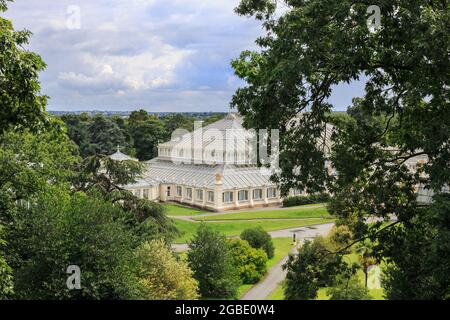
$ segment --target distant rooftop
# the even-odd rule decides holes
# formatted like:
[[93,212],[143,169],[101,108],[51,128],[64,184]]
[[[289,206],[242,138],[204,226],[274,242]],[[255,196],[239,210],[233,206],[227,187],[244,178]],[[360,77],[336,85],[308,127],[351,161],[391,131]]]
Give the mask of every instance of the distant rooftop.
[[110,156],[111,159],[117,161],[130,161],[128,160],[134,161],[138,161],[138,159],[131,157],[121,152],[119,147],[118,147],[116,152]]

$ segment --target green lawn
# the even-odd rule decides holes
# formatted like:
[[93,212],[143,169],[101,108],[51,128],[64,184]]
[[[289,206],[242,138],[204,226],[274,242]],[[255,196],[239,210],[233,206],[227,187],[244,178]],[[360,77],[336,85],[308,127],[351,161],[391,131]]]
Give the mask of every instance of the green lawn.
[[246,284],[242,285],[238,288],[237,299],[241,299],[241,297],[254,285],[252,284]]
[[281,282],[277,287],[267,298],[267,300],[284,300],[284,293],[283,288]]
[[[261,226],[267,231],[271,231],[312,225],[332,222],[332,219],[301,219],[299,220],[285,220],[263,221],[246,221],[212,222],[208,222],[208,225],[214,229],[219,231],[227,236],[238,236],[244,229]],[[183,234],[183,235],[175,239],[173,243],[187,243],[195,233],[200,223],[196,223],[192,222],[174,219],[175,225]]]
[[207,214],[212,212],[202,210],[200,209],[192,208],[176,204],[168,203],[163,203],[162,205],[164,206],[166,210],[166,214],[169,216],[190,216],[202,214]]
[[293,245],[292,238],[273,238],[272,240],[274,244],[275,250],[274,257],[267,262],[267,268],[268,270],[276,264],[283,258],[289,254],[293,247]]
[[[369,293],[375,301],[376,300],[384,300],[383,295],[383,289],[369,289]],[[321,288],[318,293],[318,296],[317,300],[329,300],[329,297],[326,292],[328,288]],[[346,262],[351,263],[358,262],[358,258],[357,254],[353,253],[351,254],[345,255],[344,258]],[[357,270],[357,275],[361,283],[364,284],[365,282],[365,276],[363,271],[361,270]]]
[[313,218],[330,217],[329,213],[328,213],[326,208],[322,207],[318,208],[312,208],[308,206],[300,206],[287,209],[279,210],[256,211],[252,212],[242,212],[231,214],[225,214],[213,216],[205,217],[197,217],[193,220],[203,221],[234,220],[241,220],[264,219],[292,219]]

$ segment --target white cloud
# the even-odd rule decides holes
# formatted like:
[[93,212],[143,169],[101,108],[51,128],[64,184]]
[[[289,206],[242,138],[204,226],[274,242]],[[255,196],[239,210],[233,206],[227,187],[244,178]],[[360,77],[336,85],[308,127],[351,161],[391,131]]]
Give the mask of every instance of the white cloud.
[[[86,92],[87,94],[94,93],[97,89],[100,93],[111,92],[124,94],[128,91],[133,90],[137,91],[142,90],[154,89],[170,85],[176,82],[176,76],[175,72],[178,65],[193,52],[189,50],[177,49],[169,45],[163,44],[156,38],[152,38],[152,43],[147,50],[138,54],[116,55],[118,54],[101,55],[97,55],[89,53],[83,55],[79,67],[85,70],[89,70],[89,73],[77,73],[73,71],[67,72],[60,72],[58,78],[60,85],[68,89],[74,89],[81,93]],[[150,50],[156,46],[157,50]]]
[[[94,1],[84,0],[44,0],[36,1],[16,0],[5,15],[12,20],[17,29],[26,27],[34,33],[29,48],[41,55],[48,66],[41,77],[43,92],[51,97],[49,109],[130,109],[146,105],[158,110],[227,110],[230,99],[239,82],[231,79],[230,61],[242,50],[253,47],[253,42],[260,33],[260,26],[252,20],[236,16],[233,9],[240,0],[98,0]],[[71,5],[79,5],[81,16],[81,30],[70,30],[66,27],[67,9]]]

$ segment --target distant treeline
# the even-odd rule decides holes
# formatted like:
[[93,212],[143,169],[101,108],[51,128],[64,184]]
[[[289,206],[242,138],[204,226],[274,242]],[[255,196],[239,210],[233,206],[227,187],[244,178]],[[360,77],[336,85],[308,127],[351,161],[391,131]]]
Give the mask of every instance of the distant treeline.
[[158,143],[170,140],[172,132],[177,129],[182,128],[192,132],[195,121],[200,119],[204,121],[204,126],[223,118],[224,113],[195,113],[196,116],[190,115],[186,113],[169,113],[162,115],[158,115],[149,113],[144,110],[140,110],[131,112],[128,117],[117,115],[108,116],[101,113],[91,114],[86,112],[78,114],[64,114],[60,116],[67,126],[68,134],[78,147],[82,157],[101,154],[109,155],[115,152],[119,146],[122,152],[135,157],[142,161],[149,160],[156,156]]
[[[114,116],[129,117],[133,111],[112,111],[89,110],[85,111],[48,111],[48,113],[54,115],[58,116],[67,115],[75,115],[88,114],[89,116],[93,116],[99,114],[106,116]],[[184,116],[197,118],[198,119],[202,119],[210,117],[219,114],[226,115],[226,112],[148,112],[149,115],[154,115],[158,117],[158,118],[163,117],[170,115],[177,114],[183,114]]]

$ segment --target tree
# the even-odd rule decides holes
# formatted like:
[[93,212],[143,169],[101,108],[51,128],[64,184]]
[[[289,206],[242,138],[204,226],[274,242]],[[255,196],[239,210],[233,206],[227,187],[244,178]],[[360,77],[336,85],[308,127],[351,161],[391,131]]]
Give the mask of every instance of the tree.
[[371,296],[368,293],[367,288],[362,285],[361,284],[358,277],[354,275],[350,277],[338,277],[337,283],[332,287],[327,290],[327,294],[330,296],[330,300],[371,300]]
[[274,246],[270,235],[261,227],[256,227],[254,228],[250,228],[245,230],[241,233],[240,238],[247,241],[253,248],[262,249],[265,251],[270,260],[274,255]]
[[316,299],[319,288],[333,285],[337,275],[342,273],[347,269],[347,264],[342,260],[342,256],[330,254],[330,252],[326,246],[323,238],[317,238],[312,242],[306,241],[304,245],[298,249],[298,255],[289,255],[288,261],[283,267],[287,272],[286,281],[284,287],[284,295],[287,300],[301,300]]
[[[0,104],[2,107],[0,113],[0,133],[11,128],[27,128],[34,131],[47,123],[47,115],[45,111],[47,97],[40,94],[40,84],[38,78],[38,74],[47,66],[37,54],[23,48],[28,44],[31,32],[27,30],[16,31],[10,21],[0,17]],[[5,0],[0,0],[0,13],[6,11],[7,7]]]
[[234,262],[234,264],[238,270],[242,281],[245,284],[251,284],[256,283],[266,274],[267,270],[266,264],[268,259],[267,255],[263,249],[256,249],[251,247],[247,241],[239,239],[229,239],[228,242]]
[[356,248],[356,253],[358,254],[358,258],[362,267],[365,277],[365,288],[367,288],[368,284],[368,273],[369,267],[376,264],[377,263],[373,250],[373,245],[370,241],[366,240],[358,244]]
[[131,112],[131,113],[128,119],[128,124],[131,126],[135,126],[150,119],[151,118],[147,111],[140,109],[141,110]]
[[[353,235],[348,226],[344,225],[337,225],[339,226],[334,225],[327,237],[328,245],[333,251],[342,250],[340,252],[344,254],[348,254],[352,253],[352,248],[348,246],[353,240]],[[347,249],[341,250],[341,249],[347,247]]]
[[[48,186],[34,197],[34,203],[19,209],[6,233],[7,247],[6,256],[13,270],[16,299],[120,299],[135,298],[137,291],[137,280],[132,258],[132,253],[135,248],[134,236],[123,221],[124,212],[119,208],[93,195],[87,196],[81,193],[71,194],[61,188]],[[78,265],[81,270],[81,290],[68,290],[66,283],[68,276],[66,272],[69,265]]]
[[194,120],[192,117],[188,117],[184,115],[179,113],[174,113],[176,114],[171,114],[163,118],[162,119],[164,126],[164,130],[166,134],[165,139],[165,140],[169,140],[171,139],[171,135],[175,130],[179,129],[183,129],[188,131],[192,131],[194,126]]
[[12,270],[8,264],[3,256],[3,248],[6,244],[4,240],[2,239],[3,235],[3,228],[0,223],[0,301],[9,297],[13,294],[13,283]]
[[134,156],[136,155],[136,151],[134,148],[134,142],[129,129],[128,122],[124,117],[114,115],[111,118],[118,126],[122,132],[125,138],[125,145],[123,149],[122,147],[123,152],[129,155]]
[[138,177],[142,174],[143,164],[135,161],[116,161],[107,156],[91,156],[81,161],[78,165],[71,183],[74,190],[90,194],[100,194],[104,200],[122,208],[126,215],[126,223],[134,232],[140,236],[140,241],[147,241],[155,239],[163,238],[168,241],[178,234],[172,220],[168,218],[162,205],[152,201],[138,198],[129,191],[125,190],[122,186],[134,183]]
[[145,299],[154,300],[192,300],[198,298],[198,282],[192,277],[193,273],[186,262],[176,259],[170,250],[164,242],[160,240],[154,240],[145,243],[140,246],[137,251],[138,269],[138,276],[143,287],[142,294]]
[[89,126],[88,130],[91,143],[90,150],[88,151],[89,155],[110,155],[116,151],[118,146],[126,147],[126,140],[124,134],[116,122],[99,114],[97,114],[92,118],[92,122]]
[[[375,245],[375,256],[394,261],[394,268],[399,268],[396,277],[407,271],[421,270],[421,260],[413,259],[414,265],[406,266],[403,262],[403,253],[391,249],[400,235],[414,247],[413,225],[428,221],[429,210],[422,210],[423,204],[418,203],[415,191],[419,185],[436,193],[447,193],[450,182],[450,120],[448,114],[450,61],[448,57],[450,38],[447,29],[449,18],[448,4],[444,1],[422,1],[389,0],[379,4],[381,12],[381,27],[371,31],[367,26],[369,1],[284,1],[289,8],[280,15],[275,15],[276,2],[268,0],[243,0],[236,9],[238,14],[252,16],[261,21],[267,33],[256,41],[261,51],[245,51],[233,63],[236,74],[248,83],[237,91],[231,103],[244,117],[246,127],[280,129],[280,171],[272,177],[285,195],[292,188],[301,189],[311,193],[327,190],[334,195],[332,208],[342,222],[350,227],[355,241],[369,238]],[[362,97],[355,98],[346,118],[330,117],[330,112],[334,107],[329,99],[338,84],[365,81],[365,92]],[[446,278],[439,277],[440,284],[432,285],[430,280],[426,286],[436,292],[417,291],[424,296],[442,297],[442,288],[446,286]],[[416,288],[413,280],[408,291],[406,281],[390,281],[393,286],[400,285],[399,290],[392,288],[392,292],[409,292],[411,297],[421,298],[411,292]],[[381,221],[369,226],[366,222],[367,215],[388,221],[393,213],[399,221],[383,226]],[[440,256],[441,261],[429,250],[420,259],[435,259],[436,273],[447,260],[445,256]],[[331,147],[327,143],[324,134],[327,121],[335,124]],[[324,166],[325,161],[332,163],[338,174],[333,176]],[[426,158],[425,163],[416,163],[419,156]],[[412,161],[418,170],[411,170],[408,166]],[[427,240],[426,234],[420,233],[423,241]],[[401,233],[404,227],[409,232]]]
[[0,135],[0,222],[7,226],[11,223],[11,218],[17,210],[17,203],[30,201],[37,193],[50,183],[53,185],[64,185],[68,183],[73,176],[73,168],[79,159],[76,148],[66,136],[58,130],[49,130],[41,132],[39,135],[32,133],[25,129],[21,133],[8,131]]
[[218,232],[213,230],[204,223],[199,226],[196,234],[189,245],[190,249],[188,253],[188,260],[190,268],[193,270],[195,279],[199,282],[200,293],[203,298],[232,298],[236,297],[237,292],[240,282],[238,270],[234,264],[230,249],[228,245],[225,237]]
[[383,271],[382,282],[385,292],[385,296],[389,299],[399,300],[408,299],[427,300],[448,299],[450,295],[450,266],[449,262],[450,242],[450,197],[447,193],[435,196],[435,202],[429,207],[422,208],[419,216],[414,218],[410,223],[395,228],[395,232],[383,234],[380,240],[386,243],[384,254],[387,264]]
[[130,127],[131,132],[134,142],[134,147],[136,150],[136,154],[139,160],[143,161],[152,159],[157,155],[156,148],[159,142],[163,139],[164,135],[164,129],[162,124],[159,120],[155,119],[151,119],[138,123]]

